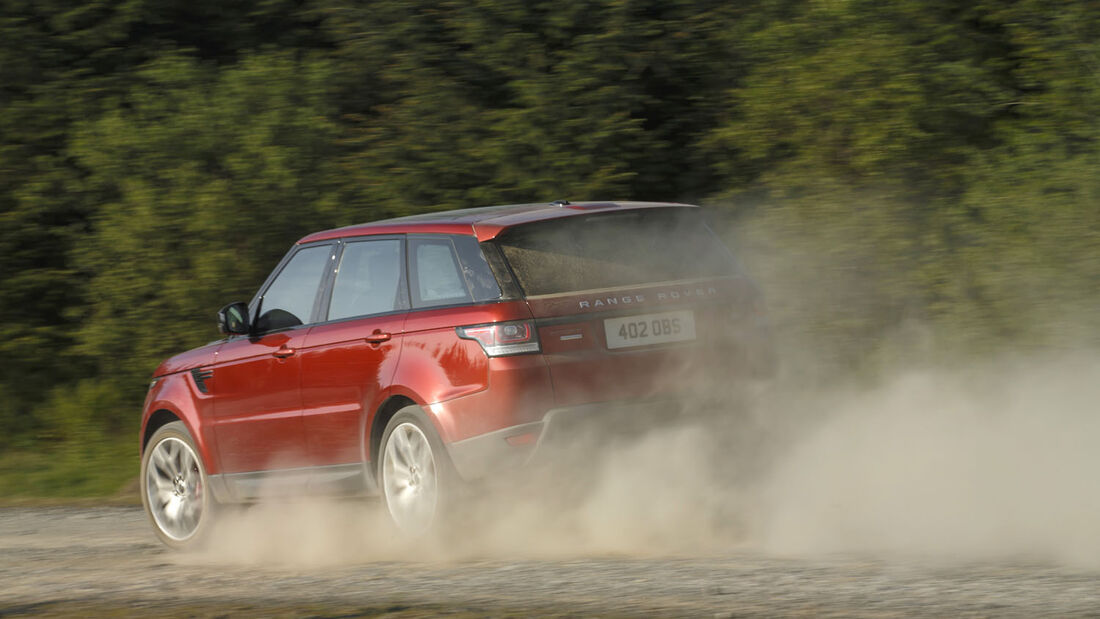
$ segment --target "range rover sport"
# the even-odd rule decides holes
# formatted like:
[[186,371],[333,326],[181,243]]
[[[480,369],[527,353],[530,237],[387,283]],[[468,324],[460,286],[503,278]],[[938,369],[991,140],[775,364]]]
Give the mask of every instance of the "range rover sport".
[[513,470],[532,460],[560,427],[616,409],[628,413],[683,397],[703,379],[723,385],[770,371],[770,348],[757,290],[694,206],[662,203],[555,203],[465,209],[389,220],[313,233],[296,242],[249,303],[232,303],[217,313],[222,340],[169,358],[157,368],[145,402],[141,427],[142,499],[157,534],[169,547],[189,547],[205,536],[219,505],[253,502],[270,493],[378,494],[397,527],[414,536],[431,529],[446,515],[447,501],[460,485],[503,468]]

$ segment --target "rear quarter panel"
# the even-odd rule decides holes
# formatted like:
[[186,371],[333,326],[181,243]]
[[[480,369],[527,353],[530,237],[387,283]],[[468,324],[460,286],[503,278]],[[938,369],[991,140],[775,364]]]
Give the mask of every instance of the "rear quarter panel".
[[518,423],[516,399],[524,390],[550,397],[549,374],[540,355],[525,355],[490,359],[477,342],[459,338],[454,328],[461,326],[530,319],[530,311],[522,300],[473,306],[415,310],[408,315],[402,353],[389,395],[405,395],[425,409],[444,442],[451,442]]

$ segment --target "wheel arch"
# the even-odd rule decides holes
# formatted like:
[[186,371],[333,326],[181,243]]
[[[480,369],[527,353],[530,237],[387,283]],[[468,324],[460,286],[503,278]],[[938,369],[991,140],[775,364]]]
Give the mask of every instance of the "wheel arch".
[[182,374],[164,376],[154,385],[147,398],[142,417],[140,453],[144,454],[147,444],[158,430],[168,423],[179,421],[184,425],[194,442],[208,474],[219,473],[214,439],[209,426],[203,424],[200,408],[208,403],[197,396]]
[[385,428],[389,421],[400,410],[408,406],[419,406],[419,404],[407,395],[397,394],[389,397],[380,405],[370,421],[367,449],[364,455],[364,461],[370,460],[372,473],[376,473],[377,465],[377,454]]
[[182,421],[182,419],[172,411],[165,408],[159,408],[150,415],[145,425],[142,437],[141,446],[141,453],[143,453],[153,435],[162,427],[170,423],[178,421]]

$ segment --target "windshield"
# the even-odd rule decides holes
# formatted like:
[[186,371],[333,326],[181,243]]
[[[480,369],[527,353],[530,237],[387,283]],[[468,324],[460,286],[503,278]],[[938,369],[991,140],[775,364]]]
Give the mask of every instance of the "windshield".
[[733,275],[737,270],[732,256],[695,209],[673,208],[669,209],[643,209],[563,218],[526,224],[504,231],[496,240],[526,294],[530,296],[640,285],[651,283]]

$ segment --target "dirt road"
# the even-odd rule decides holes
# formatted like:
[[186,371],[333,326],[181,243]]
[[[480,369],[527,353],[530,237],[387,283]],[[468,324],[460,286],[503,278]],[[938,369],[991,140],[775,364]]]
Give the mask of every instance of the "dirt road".
[[937,616],[1100,616],[1100,572],[1038,564],[952,563],[849,556],[810,559],[768,556],[749,550],[690,557],[567,556],[550,559],[465,558],[445,561],[401,560],[391,552],[385,558],[302,566],[284,562],[242,562],[174,554],[155,541],[140,509],[124,507],[81,508],[0,508],[0,615],[84,615],[245,616],[508,616],[535,614],[546,616]]

